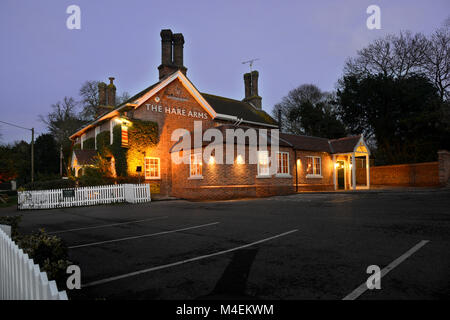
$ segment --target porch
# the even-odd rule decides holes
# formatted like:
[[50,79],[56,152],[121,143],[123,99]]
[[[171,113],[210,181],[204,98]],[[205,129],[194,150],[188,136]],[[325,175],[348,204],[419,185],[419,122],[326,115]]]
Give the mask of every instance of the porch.
[[[334,190],[349,190],[370,189],[370,151],[366,145],[362,137],[351,152],[334,153],[332,156],[333,166],[333,180]],[[363,182],[357,181],[357,170],[358,164],[360,169],[365,168],[365,178]]]

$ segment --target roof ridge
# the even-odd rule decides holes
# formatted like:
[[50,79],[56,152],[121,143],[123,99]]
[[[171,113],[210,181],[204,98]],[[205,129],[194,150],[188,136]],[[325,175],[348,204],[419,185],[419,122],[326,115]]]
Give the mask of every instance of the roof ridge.
[[354,138],[361,137],[361,135],[352,135],[354,136],[350,136],[334,139],[330,139],[330,141],[336,141],[349,139]]
[[229,100],[236,102],[238,102],[248,104],[248,103],[244,101],[231,98],[217,95],[203,92],[200,92],[201,95],[207,95],[218,98]]
[[302,135],[287,133],[281,133],[283,134],[290,135],[296,137],[306,137],[310,138],[321,139],[329,141],[331,140],[329,138],[325,138],[316,136],[306,135]]

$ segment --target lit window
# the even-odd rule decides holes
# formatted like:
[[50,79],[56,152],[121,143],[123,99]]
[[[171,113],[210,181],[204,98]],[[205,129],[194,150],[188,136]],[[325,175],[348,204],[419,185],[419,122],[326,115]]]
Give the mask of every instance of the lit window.
[[190,157],[190,177],[202,177],[202,155],[201,153],[197,153],[195,154],[191,154]]
[[145,178],[148,179],[159,179],[160,177],[160,160],[159,158],[147,157],[149,158],[145,158]]
[[307,176],[321,176],[321,157],[308,156],[307,159],[307,165],[306,172]]
[[277,174],[281,174],[288,175],[289,173],[289,153],[287,152],[278,152],[277,155]]
[[269,174],[269,162],[268,151],[258,151],[258,175],[261,176],[268,176]]

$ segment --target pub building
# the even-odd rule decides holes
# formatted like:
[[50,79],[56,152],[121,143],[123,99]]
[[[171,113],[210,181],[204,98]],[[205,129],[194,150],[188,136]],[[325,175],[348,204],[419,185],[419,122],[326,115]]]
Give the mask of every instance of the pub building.
[[[126,177],[140,176],[141,182],[150,183],[152,196],[191,199],[225,199],[290,194],[303,191],[326,190],[352,190],[370,187],[369,170],[369,150],[362,136],[354,136],[334,139],[279,133],[277,153],[269,156],[276,161],[275,170],[268,170],[269,155],[271,148],[270,133],[267,140],[267,151],[258,151],[256,163],[249,163],[249,145],[244,146],[245,154],[235,154],[235,161],[227,164],[219,163],[213,156],[206,162],[201,155],[206,145],[205,141],[189,150],[179,150],[180,141],[172,141],[172,132],[181,128],[193,133],[195,121],[201,121],[202,130],[216,128],[223,132],[228,128],[254,129],[259,131],[279,128],[278,122],[262,110],[262,99],[258,91],[258,71],[244,74],[245,98],[238,100],[200,92],[187,77],[187,69],[184,65],[183,56],[184,37],[181,33],[173,34],[171,30],[161,30],[162,60],[159,68],[159,80],[120,105],[115,106],[116,88],[112,77],[108,85],[103,82],[99,83],[99,102],[97,118],[80,129],[70,137],[74,145],[71,160],[71,169],[75,176],[83,175],[85,168],[96,164],[100,134],[107,137],[107,144],[119,143],[126,152]],[[133,125],[133,120],[157,123],[157,142],[149,146],[134,146],[136,150],[126,149],[133,145],[132,136],[127,133]],[[188,160],[179,164],[172,162],[172,152],[184,153]],[[117,160],[112,153],[108,158],[113,176],[117,174]],[[118,124],[121,132],[118,136],[112,133]]]

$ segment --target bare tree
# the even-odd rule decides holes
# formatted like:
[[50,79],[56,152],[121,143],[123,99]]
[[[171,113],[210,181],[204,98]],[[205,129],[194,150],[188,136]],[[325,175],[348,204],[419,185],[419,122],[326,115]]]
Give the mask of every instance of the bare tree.
[[82,100],[80,101],[82,109],[81,113],[81,117],[86,120],[91,120],[95,119],[97,112],[97,108],[99,104],[98,87],[99,81],[90,80],[83,83],[79,91],[79,94]]
[[131,98],[129,93],[125,91],[119,96],[116,96],[116,105],[118,106],[123,103],[127,101]]
[[59,101],[51,106],[52,111],[45,115],[40,115],[39,118],[42,122],[46,124],[49,133],[53,135],[58,144],[63,146],[69,142],[69,136],[75,132],[80,126],[84,124],[84,121],[80,119],[77,113],[77,102],[71,97],[64,97],[63,102]]
[[424,68],[425,73],[438,89],[441,100],[449,100],[450,96],[449,87],[450,89],[450,17],[441,29],[436,30],[429,40],[425,58],[426,56]]
[[387,35],[386,37],[376,40],[365,48],[358,50],[357,57],[348,59],[343,70],[345,74],[355,74],[359,75],[370,74],[382,74],[385,76],[404,77],[420,70],[424,66],[426,54],[429,43],[425,36],[419,33],[413,35],[408,30],[397,35]]

